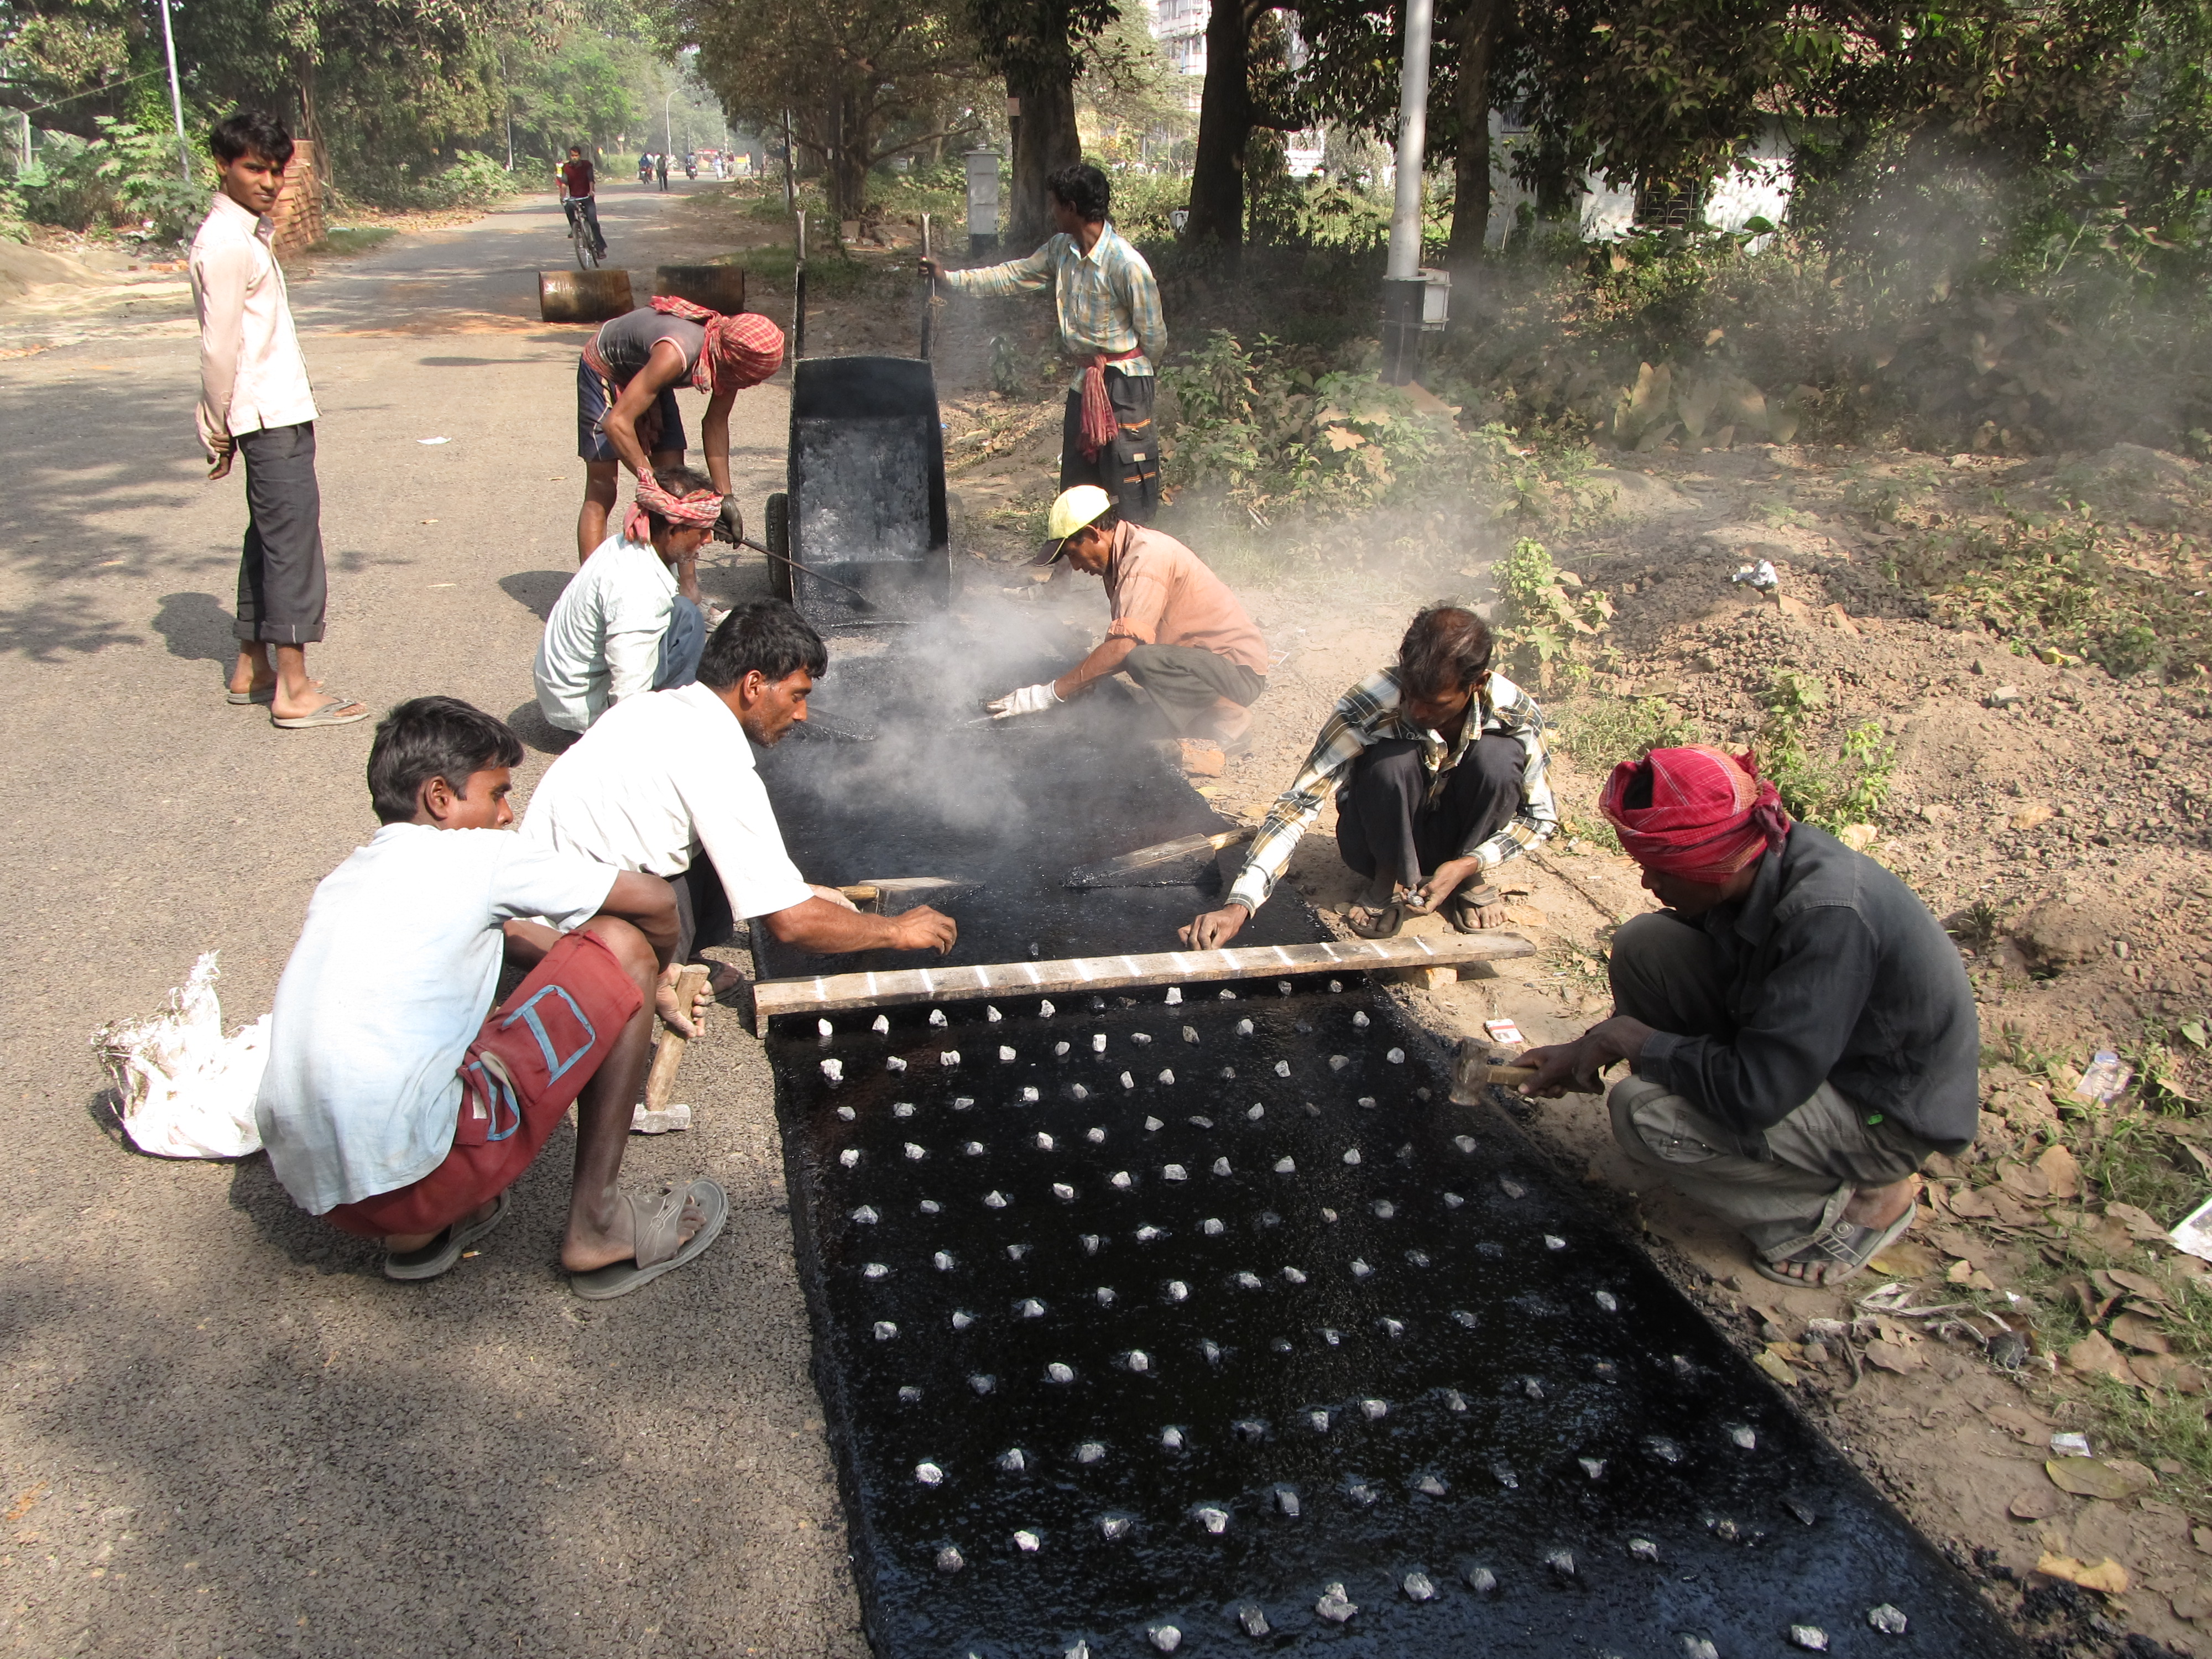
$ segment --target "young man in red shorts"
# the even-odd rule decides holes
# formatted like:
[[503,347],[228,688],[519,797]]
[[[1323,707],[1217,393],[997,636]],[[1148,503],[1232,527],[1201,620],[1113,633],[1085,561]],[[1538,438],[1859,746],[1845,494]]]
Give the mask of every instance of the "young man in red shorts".
[[[378,728],[368,769],[380,830],[319,886],[277,990],[257,1118],[276,1176],[297,1203],[348,1232],[383,1242],[386,1276],[404,1280],[437,1277],[504,1216],[509,1191],[574,1103],[578,1120],[575,1168],[562,1259],[580,1296],[617,1296],[698,1256],[722,1228],[728,1207],[722,1188],[703,1179],[666,1194],[621,1194],[616,1186],[634,1108],[649,1059],[656,982],[676,939],[676,903],[666,882],[532,845],[504,831],[515,817],[507,798],[523,747],[504,723],[454,698],[422,697],[398,705]],[[511,997],[492,1010],[502,958],[532,969]]]

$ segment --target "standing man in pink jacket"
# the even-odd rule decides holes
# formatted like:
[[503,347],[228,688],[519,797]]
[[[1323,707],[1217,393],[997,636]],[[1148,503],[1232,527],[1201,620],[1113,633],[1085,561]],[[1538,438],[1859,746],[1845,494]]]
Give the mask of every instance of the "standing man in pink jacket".
[[228,685],[230,703],[268,703],[275,726],[292,729],[350,724],[368,717],[365,704],[324,692],[306,670],[306,646],[324,638],[326,586],[314,461],[316,405],[289,307],[283,276],[271,250],[272,218],[295,146],[282,123],[266,113],[240,110],[214,127],[210,145],[219,168],[219,189],[191,249],[190,272],[201,330],[202,392],[195,417],[214,480],[227,476],[235,458],[244,460],[249,519],[240,568],[234,630],[240,646]]

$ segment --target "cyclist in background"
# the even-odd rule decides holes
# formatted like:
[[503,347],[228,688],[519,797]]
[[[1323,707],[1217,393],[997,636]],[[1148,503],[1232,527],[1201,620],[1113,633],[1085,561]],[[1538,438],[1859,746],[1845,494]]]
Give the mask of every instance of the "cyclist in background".
[[585,157],[580,146],[570,146],[567,161],[559,172],[561,193],[564,212],[573,226],[580,211],[592,237],[597,256],[604,259],[608,246],[597,218],[594,197],[595,171],[592,162]]

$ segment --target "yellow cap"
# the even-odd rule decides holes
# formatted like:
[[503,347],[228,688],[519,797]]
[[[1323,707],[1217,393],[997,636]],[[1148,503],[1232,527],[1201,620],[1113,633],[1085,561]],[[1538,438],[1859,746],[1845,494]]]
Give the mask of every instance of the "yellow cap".
[[1048,519],[1048,549],[1038,562],[1049,562],[1059,558],[1067,538],[1091,524],[1112,507],[1112,498],[1097,485],[1078,485],[1061,493],[1052,504]]

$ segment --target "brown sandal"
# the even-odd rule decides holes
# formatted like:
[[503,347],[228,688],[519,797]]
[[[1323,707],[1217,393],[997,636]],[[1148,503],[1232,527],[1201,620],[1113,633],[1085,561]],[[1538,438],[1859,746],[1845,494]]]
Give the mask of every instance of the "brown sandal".
[[1345,925],[1358,937],[1366,939],[1386,939],[1397,936],[1403,924],[1405,907],[1402,902],[1395,902],[1384,906],[1358,905],[1348,908],[1345,914]]

